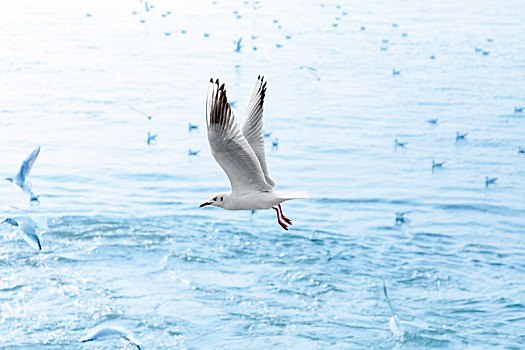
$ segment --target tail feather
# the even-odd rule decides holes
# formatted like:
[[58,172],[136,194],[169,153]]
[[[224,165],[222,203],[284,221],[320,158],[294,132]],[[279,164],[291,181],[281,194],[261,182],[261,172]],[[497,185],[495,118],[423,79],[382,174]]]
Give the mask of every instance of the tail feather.
[[279,197],[286,200],[295,199],[305,198],[304,199],[310,198],[310,195],[308,190],[302,190],[304,191],[284,192],[279,191]]

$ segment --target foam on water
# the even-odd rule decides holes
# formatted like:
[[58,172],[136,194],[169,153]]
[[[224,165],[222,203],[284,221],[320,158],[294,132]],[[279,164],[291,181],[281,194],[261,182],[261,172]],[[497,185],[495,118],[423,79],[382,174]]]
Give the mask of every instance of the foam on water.
[[[504,5],[474,2],[399,3],[364,1],[348,4],[302,2],[300,6],[272,0],[255,2],[148,3],[148,12],[141,1],[7,2],[0,5],[1,32],[0,177],[12,176],[30,151],[40,144],[42,149],[29,177],[41,205],[28,207],[27,198],[7,182],[0,183],[1,218],[14,213],[9,205],[19,206],[37,222],[48,221],[41,252],[35,252],[9,227],[0,225],[0,344],[8,349],[72,348],[122,345],[117,338],[104,343],[77,343],[93,327],[120,326],[130,330],[145,348],[322,348],[523,347],[525,256],[525,158],[517,149],[525,146],[523,114],[513,110],[523,105],[525,7],[517,0]],[[264,124],[270,173],[281,190],[309,189],[313,199],[287,202],[282,208],[295,224],[286,233],[277,225],[273,212],[230,212],[214,208],[197,209],[210,194],[228,189],[229,182],[210,154],[204,125],[207,84],[211,76],[225,82],[236,116],[241,119],[258,74],[268,79]],[[404,334],[391,330],[391,313],[382,294],[385,280]],[[446,161],[442,168],[432,170],[432,160]],[[498,177],[497,182],[485,188],[485,177]],[[158,135],[155,143],[147,144],[147,132]],[[404,222],[395,223],[397,212],[406,212]],[[242,47],[237,53],[233,42],[242,37]],[[402,148],[393,146],[396,138],[408,144]],[[469,134],[456,143],[456,132]],[[202,151],[196,156],[188,156],[188,149]],[[188,132],[189,122],[200,127]]]

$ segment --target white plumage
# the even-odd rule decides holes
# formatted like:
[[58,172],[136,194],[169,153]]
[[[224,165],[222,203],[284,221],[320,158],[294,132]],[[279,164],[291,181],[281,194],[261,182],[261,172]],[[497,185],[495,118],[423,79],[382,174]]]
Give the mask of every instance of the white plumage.
[[278,223],[287,230],[287,225],[280,220],[282,219],[290,225],[291,221],[283,216],[280,204],[285,201],[298,198],[309,198],[308,191],[290,192],[275,191],[275,183],[271,178],[268,171],[265,154],[262,116],[266,87],[265,79],[259,76],[247,108],[247,116],[241,129],[236,121],[227,99],[226,90],[219,84],[219,80],[210,80],[207,99],[206,117],[208,130],[208,138],[212,154],[217,162],[229,177],[232,192],[217,193],[200,206],[212,205],[231,210],[252,210],[273,208],[277,213]]

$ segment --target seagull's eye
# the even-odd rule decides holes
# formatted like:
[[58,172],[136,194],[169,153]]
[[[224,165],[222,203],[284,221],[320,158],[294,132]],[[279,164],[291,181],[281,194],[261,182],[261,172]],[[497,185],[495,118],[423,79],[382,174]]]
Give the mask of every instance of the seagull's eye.
[[223,201],[223,197],[222,196],[220,200]]
[[213,198],[213,201],[216,201],[217,199],[217,197]]

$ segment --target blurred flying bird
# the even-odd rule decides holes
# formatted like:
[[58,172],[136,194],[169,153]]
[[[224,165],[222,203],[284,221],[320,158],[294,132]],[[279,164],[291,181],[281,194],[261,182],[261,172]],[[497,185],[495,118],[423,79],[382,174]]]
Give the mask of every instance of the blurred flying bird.
[[394,67],[392,70],[392,74],[395,75],[400,75],[401,71],[400,70],[396,70]]
[[22,235],[23,239],[35,250],[42,250],[40,240],[36,232],[37,227],[35,222],[29,217],[26,217],[18,219],[11,218],[7,218],[0,223],[7,223],[18,228],[18,232]]
[[225,172],[230,180],[232,191],[214,194],[207,202],[201,203],[200,207],[212,205],[231,210],[253,210],[273,208],[276,212],[278,223],[287,231],[292,222],[283,215],[281,203],[288,200],[300,198],[309,198],[308,191],[290,192],[275,191],[275,182],[270,178],[267,168],[262,127],[263,104],[266,92],[266,83],[263,77],[259,76],[247,108],[247,116],[241,129],[235,119],[228,102],[224,85],[220,85],[218,78],[215,82],[211,78],[208,93],[206,115],[208,130],[208,139],[212,153],[215,159]]
[[437,124],[438,120],[438,118],[431,118],[433,119],[429,119],[428,122],[429,123],[434,125]]
[[465,140],[467,135],[468,135],[468,132],[463,134],[459,133],[461,132],[456,132],[456,142],[461,140]]
[[491,184],[494,184],[496,182],[498,178],[497,177],[491,178],[490,178],[487,176],[486,175],[485,182],[485,187],[487,187]]
[[147,134],[147,143],[148,145],[156,141],[157,134],[151,134],[149,131]]
[[515,105],[514,109],[514,113],[522,113],[524,111],[525,107],[516,107]]
[[109,337],[116,336],[121,338],[138,350],[141,349],[139,341],[135,338],[131,332],[124,328],[112,326],[113,327],[104,327],[95,329],[91,331],[85,336],[80,339],[79,338],[79,342],[86,342],[98,340]]
[[522,148],[520,145],[518,148],[518,153],[523,154],[525,154],[525,148]]
[[405,148],[407,144],[407,142],[403,142],[399,141],[396,137],[395,139],[395,146],[397,147],[401,147]]
[[29,156],[23,161],[21,166],[15,178],[11,178],[9,177],[4,179],[10,182],[21,188],[23,192],[28,193],[30,192],[32,187],[31,182],[27,180],[29,173],[33,166],[40,151],[40,145],[34,150],[33,150]]
[[279,144],[279,142],[278,138],[275,138],[272,142],[272,149],[277,149]]
[[240,38],[236,41],[234,41],[234,43],[236,46],[234,50],[236,52],[240,52],[242,48],[242,37]]
[[188,124],[188,129],[191,133],[192,130],[194,130],[198,129],[198,124],[192,124],[190,121]]
[[273,132],[265,132],[263,129],[263,137],[266,138],[270,137],[272,133]]
[[197,156],[199,154],[200,150],[192,151],[194,150],[189,149],[188,151],[188,155],[191,156]]
[[432,160],[432,169],[439,168],[443,167],[443,166],[446,161],[440,162],[435,162],[435,160]]

